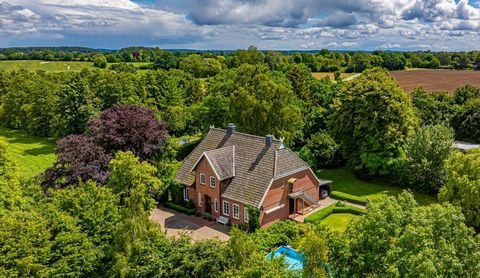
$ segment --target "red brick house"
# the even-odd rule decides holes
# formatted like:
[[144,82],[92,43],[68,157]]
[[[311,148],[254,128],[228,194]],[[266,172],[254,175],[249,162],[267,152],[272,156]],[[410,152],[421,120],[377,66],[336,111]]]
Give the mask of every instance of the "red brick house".
[[302,214],[318,204],[321,192],[320,187],[324,187],[329,190],[329,182],[319,180],[309,166],[293,152],[286,147],[282,140],[278,140],[270,135],[263,137],[237,132],[234,124],[229,124],[227,130],[216,128],[211,128],[208,134],[186,158],[176,176],[176,180],[185,186],[184,191],[184,199],[193,201],[198,211],[212,215],[217,218],[221,216],[228,218],[231,224],[248,224],[249,217],[246,205],[254,206],[260,210],[260,221],[262,227],[279,220],[286,219],[293,215],[298,213]]

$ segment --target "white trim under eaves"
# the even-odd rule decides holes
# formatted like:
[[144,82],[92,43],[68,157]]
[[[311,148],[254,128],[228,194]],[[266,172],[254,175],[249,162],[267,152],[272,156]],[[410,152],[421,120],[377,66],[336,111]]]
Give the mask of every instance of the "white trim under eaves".
[[219,181],[219,182],[222,181],[219,176],[215,169],[215,168],[212,163],[207,154],[205,152],[205,156],[210,166],[210,168],[212,168],[214,172],[216,177]]
[[236,169],[235,164],[236,164],[235,161],[235,145],[231,146],[233,147],[233,151],[232,149],[233,155],[232,154],[233,158],[233,177],[235,177],[235,169],[236,171],[235,167]]
[[319,186],[321,182],[320,181],[320,180],[316,175],[311,168],[312,167],[308,167],[308,168],[312,174],[318,182]]
[[190,170],[190,172],[193,172],[196,167],[201,160],[205,154],[205,153],[204,151],[200,157],[199,157]]
[[266,196],[270,189],[273,183],[274,179],[271,179],[271,180],[265,192],[264,193],[263,197],[262,197],[261,201],[257,207],[258,209],[259,207],[259,210],[262,205],[266,197]]
[[215,167],[213,167],[213,165],[211,161],[206,153],[207,152],[203,152],[203,153],[196,162],[190,171],[191,172],[193,172],[196,167],[203,157],[205,157],[207,160],[211,169],[213,170],[216,177],[219,181],[222,181],[219,176],[215,169]]
[[280,205],[265,211],[265,214],[269,214],[278,210],[283,209],[281,208],[285,207],[285,204],[282,204]]

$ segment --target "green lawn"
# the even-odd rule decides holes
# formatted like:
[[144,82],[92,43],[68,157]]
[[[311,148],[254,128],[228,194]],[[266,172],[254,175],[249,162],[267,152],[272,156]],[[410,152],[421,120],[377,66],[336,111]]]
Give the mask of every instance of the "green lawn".
[[0,127],[0,137],[4,137],[9,145],[9,150],[15,160],[19,172],[22,177],[29,178],[33,177],[43,172],[54,163],[55,159],[54,149],[55,145],[53,140],[36,137],[28,136],[21,132]]
[[15,70],[24,69],[33,71],[37,70],[52,71],[79,71],[85,68],[93,68],[93,63],[89,62],[78,62],[56,61],[50,61],[28,60],[10,60],[8,61],[0,61],[0,70],[4,69],[5,70]]
[[353,214],[347,213],[334,213],[319,222],[326,225],[331,229],[331,230],[340,232],[344,232],[351,221],[360,217],[362,217]]
[[[383,194],[396,196],[404,190],[403,188],[396,187],[376,181],[364,181],[359,179],[351,172],[344,168],[339,168],[337,169],[325,169],[318,172],[319,178],[333,181],[332,190],[346,193],[371,200],[380,198],[385,195]],[[428,204],[436,202],[436,198],[432,196],[420,193],[414,192],[415,199],[421,204]]]

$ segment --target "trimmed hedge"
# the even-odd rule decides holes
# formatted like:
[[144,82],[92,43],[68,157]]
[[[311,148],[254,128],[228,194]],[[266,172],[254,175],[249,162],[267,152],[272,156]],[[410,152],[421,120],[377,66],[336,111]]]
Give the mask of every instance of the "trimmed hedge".
[[363,215],[367,213],[367,211],[366,210],[350,206],[346,205],[348,206],[342,207],[335,207],[332,212],[333,213],[348,213],[356,215]]
[[334,213],[348,213],[356,215],[363,215],[367,213],[366,209],[362,209],[346,205],[344,206],[338,206],[339,202],[337,202],[311,215],[304,219],[305,224],[306,223],[313,223],[318,222],[324,219],[330,215]]
[[335,207],[336,209],[336,203],[334,203],[320,210],[305,218],[304,221],[306,223],[312,223],[320,221],[332,214]]
[[337,191],[333,191],[330,193],[330,197],[340,200],[344,200],[352,203],[366,206],[366,198],[362,197],[360,197],[345,193]]
[[165,207],[181,212],[189,215],[193,215],[196,213],[196,209],[194,208],[190,209],[180,205],[176,204],[172,202],[165,202],[164,205]]

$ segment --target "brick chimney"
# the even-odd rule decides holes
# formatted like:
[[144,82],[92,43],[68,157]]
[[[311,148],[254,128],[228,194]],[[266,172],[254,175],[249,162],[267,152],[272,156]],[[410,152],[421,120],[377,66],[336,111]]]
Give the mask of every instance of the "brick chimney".
[[273,141],[273,135],[266,135],[265,140],[266,138],[266,146],[269,147],[272,145]]
[[230,135],[236,132],[236,125],[233,123],[229,123],[227,127],[227,134]]

